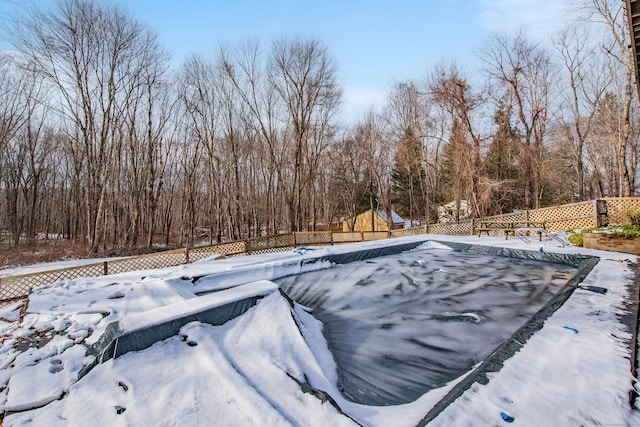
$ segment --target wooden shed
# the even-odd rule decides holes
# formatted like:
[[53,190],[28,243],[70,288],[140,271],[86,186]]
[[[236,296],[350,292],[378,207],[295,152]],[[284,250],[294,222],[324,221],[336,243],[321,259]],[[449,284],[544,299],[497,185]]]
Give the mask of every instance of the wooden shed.
[[[343,231],[346,232],[351,231],[350,225],[353,225],[353,231],[389,231],[387,216],[385,212],[381,210],[374,211],[370,210],[357,215],[355,218],[349,218],[343,222]],[[399,216],[396,212],[392,211],[392,223],[391,230],[395,229],[404,228],[405,220]]]

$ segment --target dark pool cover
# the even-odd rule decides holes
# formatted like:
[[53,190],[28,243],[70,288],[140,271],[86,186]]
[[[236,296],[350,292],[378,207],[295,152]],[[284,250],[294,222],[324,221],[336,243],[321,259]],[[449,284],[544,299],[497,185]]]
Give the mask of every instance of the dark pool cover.
[[312,309],[312,314],[324,323],[328,343],[337,363],[341,390],[349,400],[368,405],[391,405],[411,402],[429,390],[443,385],[469,371],[531,318],[577,271],[577,267],[564,264],[538,261],[545,256],[523,255],[525,259],[474,253],[466,247],[461,252],[438,244],[427,243],[423,247],[401,254],[385,256],[276,280],[284,291],[297,302]]

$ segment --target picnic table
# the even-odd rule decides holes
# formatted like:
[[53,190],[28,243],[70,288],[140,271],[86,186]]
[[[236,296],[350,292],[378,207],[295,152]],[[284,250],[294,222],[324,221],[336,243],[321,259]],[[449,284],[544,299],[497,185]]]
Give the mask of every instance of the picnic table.
[[529,229],[525,231],[538,233],[541,241],[542,237],[542,233],[546,230],[545,222],[535,221],[485,220],[477,222],[478,226],[474,229],[478,234],[479,238],[483,232],[488,236],[490,232],[497,231],[503,232],[506,240],[510,234],[515,235],[517,229]]

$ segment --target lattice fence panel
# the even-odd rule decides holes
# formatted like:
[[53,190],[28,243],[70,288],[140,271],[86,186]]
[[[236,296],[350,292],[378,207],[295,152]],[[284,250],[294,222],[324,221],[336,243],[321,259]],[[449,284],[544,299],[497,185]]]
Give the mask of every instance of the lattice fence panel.
[[554,207],[537,209],[529,211],[529,221],[545,222],[545,228],[552,232],[571,230],[577,228],[592,227],[595,225],[594,220],[594,204],[592,200],[589,202],[585,202]]
[[342,243],[359,242],[363,241],[363,236],[361,232],[339,232],[337,233],[332,233],[333,243]]
[[169,251],[135,257],[108,262],[108,274],[113,274],[134,271],[169,267],[174,266],[181,265],[186,263],[186,254],[184,249],[178,249],[180,250]]
[[405,228],[401,229],[394,230],[390,231],[391,237],[398,237],[411,236],[425,234],[427,229],[423,226],[418,226],[420,227]]
[[296,248],[293,245],[291,246],[286,246],[270,248],[266,248],[262,249],[252,250],[251,254],[265,254],[283,252],[290,251]]
[[104,274],[104,263],[97,263],[82,266],[23,275],[19,275],[0,278],[0,299],[4,300],[16,298],[28,295],[31,289],[38,286],[46,285],[60,281],[64,281],[74,279],[81,277],[96,277]]
[[223,255],[227,256],[242,255],[246,253],[246,241],[237,241],[235,242],[223,243],[214,245],[191,248],[189,250],[189,261],[192,262],[198,261],[214,255]]
[[332,244],[332,234],[329,230],[325,232],[298,232],[294,233],[295,237],[295,245],[313,245]]
[[428,226],[428,233],[434,234],[453,235],[471,235],[472,225],[471,221],[462,221],[460,222],[452,223],[432,224]]
[[295,247],[295,240],[293,234],[282,234],[249,239],[247,242],[247,254],[277,252],[281,250],[292,249]]
[[389,233],[386,231],[363,231],[362,234],[363,240],[366,241],[378,240],[385,239],[389,237]]
[[550,220],[545,223],[545,227],[548,231],[553,232],[567,231],[576,229],[589,228],[595,227],[595,222],[593,217],[588,217],[584,218],[571,218],[559,220]]
[[498,221],[504,221],[508,222],[511,221],[515,222],[522,221],[527,221],[527,213],[525,210],[520,212],[516,212],[510,213],[491,216],[485,217],[481,219],[484,221],[489,221],[493,220]]
[[613,224],[625,224],[630,222],[627,212],[631,210],[636,210],[640,211],[640,198],[636,197],[630,197],[626,198],[606,198],[600,199],[606,203],[606,210],[609,222]]

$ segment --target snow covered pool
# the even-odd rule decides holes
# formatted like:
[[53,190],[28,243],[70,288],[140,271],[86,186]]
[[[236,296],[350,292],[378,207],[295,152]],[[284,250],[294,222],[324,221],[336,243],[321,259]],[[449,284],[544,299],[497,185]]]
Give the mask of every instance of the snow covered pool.
[[635,323],[624,323],[622,317],[637,318],[636,257],[574,248],[535,247],[515,239],[445,236],[419,237],[312,248],[220,260],[208,260],[178,267],[59,282],[32,290],[23,318],[18,303],[5,307],[0,315],[4,340],[0,346],[0,402],[4,426],[133,425],[203,425],[334,426],[499,425],[512,417],[518,425],[640,425],[640,413],[630,406],[630,391],[637,380],[632,371]]
[[428,391],[442,386],[471,370],[534,315],[577,272],[577,268],[563,264],[456,251],[448,247],[431,245],[400,254],[369,259],[274,280],[296,302],[311,309],[312,315],[324,324],[324,332],[338,367],[340,388],[344,396],[353,402],[369,405],[394,405],[412,402]]

